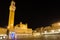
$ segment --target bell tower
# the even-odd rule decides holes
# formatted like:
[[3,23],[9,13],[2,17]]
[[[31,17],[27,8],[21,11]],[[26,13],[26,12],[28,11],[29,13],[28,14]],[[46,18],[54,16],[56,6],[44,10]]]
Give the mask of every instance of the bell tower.
[[12,0],[11,3],[11,5],[9,7],[9,15],[8,26],[7,28],[10,30],[12,30],[14,26],[14,19],[16,7],[15,6],[15,2]]

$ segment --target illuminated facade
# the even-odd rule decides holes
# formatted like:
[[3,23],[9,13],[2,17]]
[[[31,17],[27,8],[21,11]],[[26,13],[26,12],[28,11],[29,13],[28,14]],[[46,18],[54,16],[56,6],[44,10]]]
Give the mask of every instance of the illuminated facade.
[[17,24],[14,28],[14,18],[16,7],[15,8],[15,3],[16,2],[12,1],[9,9],[10,10],[9,13],[9,19],[8,23],[9,21],[8,26],[8,30],[11,32],[15,32],[17,34],[32,34],[32,29],[28,28],[28,25],[26,24],[22,24],[22,22],[19,23],[21,24]]
[[60,29],[60,23],[58,21],[57,23],[53,23],[52,26],[53,29]]
[[6,34],[7,33],[7,29],[5,28],[0,28],[0,34]]
[[[28,28],[28,25],[26,24],[22,24],[22,23],[21,21],[19,25],[18,23],[15,27],[14,24],[14,19],[16,7],[15,8],[15,3],[16,2],[12,1],[10,6],[9,9],[9,14],[8,27],[6,29],[2,28],[0,28],[0,33],[3,34],[7,34],[7,30],[9,30],[9,33],[14,32],[17,34],[29,34],[30,35],[31,34],[32,36],[32,29]],[[4,30],[5,30],[5,31],[4,32]],[[3,32],[2,33],[2,31],[3,31]]]
[[22,24],[22,23],[21,21],[19,25],[18,23],[15,27],[15,32],[19,34],[19,33],[22,34],[32,34],[32,29],[28,28],[28,25],[26,24]]
[[9,30],[13,30],[14,24],[14,18],[16,7],[15,8],[15,3],[16,2],[12,1],[9,9],[10,13],[9,11],[9,16],[8,27]]

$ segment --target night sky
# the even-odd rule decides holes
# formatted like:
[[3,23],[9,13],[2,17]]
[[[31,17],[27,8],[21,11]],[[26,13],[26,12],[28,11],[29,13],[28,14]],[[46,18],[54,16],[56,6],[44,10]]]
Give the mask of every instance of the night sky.
[[[59,1],[38,1],[34,0],[26,2],[28,1],[24,0],[26,1],[15,0],[16,4],[16,8],[15,17],[15,24],[14,25],[18,24],[22,21],[24,23],[28,23],[29,28],[33,28],[34,29],[38,27],[51,25],[53,23],[57,21],[60,21],[60,5]],[[0,0],[0,26],[2,27],[6,27],[8,24],[9,11],[9,7],[11,0]]]

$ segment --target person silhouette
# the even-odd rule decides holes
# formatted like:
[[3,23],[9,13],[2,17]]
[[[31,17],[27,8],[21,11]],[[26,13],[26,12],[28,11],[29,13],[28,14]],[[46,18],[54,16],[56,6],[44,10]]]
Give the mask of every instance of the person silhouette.
[[13,31],[11,34],[11,39],[14,40],[15,40],[15,33]]

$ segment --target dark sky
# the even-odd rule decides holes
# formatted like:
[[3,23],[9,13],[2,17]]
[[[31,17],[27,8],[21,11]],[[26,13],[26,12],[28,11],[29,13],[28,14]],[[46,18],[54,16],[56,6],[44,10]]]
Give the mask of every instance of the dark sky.
[[[28,23],[28,25],[29,27],[34,29],[41,26],[47,26],[57,21],[60,21],[60,5],[59,1],[38,1],[34,0],[26,2],[28,1],[24,0],[26,1],[15,0],[16,4],[16,8],[15,17],[15,25],[20,23],[22,21],[24,23]],[[9,7],[11,0],[0,0],[0,26],[5,27],[8,25],[9,9]]]

